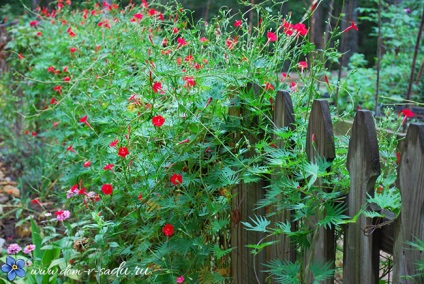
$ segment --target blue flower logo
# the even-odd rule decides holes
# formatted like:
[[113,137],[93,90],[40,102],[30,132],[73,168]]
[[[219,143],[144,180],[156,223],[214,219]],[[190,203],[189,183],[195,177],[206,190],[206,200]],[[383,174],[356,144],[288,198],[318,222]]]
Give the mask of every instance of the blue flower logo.
[[13,281],[16,277],[16,276],[20,277],[24,277],[26,274],[25,270],[23,268],[25,265],[25,261],[21,259],[15,260],[13,257],[7,256],[6,261],[6,263],[2,265],[1,270],[5,273],[7,273],[7,277],[9,281]]

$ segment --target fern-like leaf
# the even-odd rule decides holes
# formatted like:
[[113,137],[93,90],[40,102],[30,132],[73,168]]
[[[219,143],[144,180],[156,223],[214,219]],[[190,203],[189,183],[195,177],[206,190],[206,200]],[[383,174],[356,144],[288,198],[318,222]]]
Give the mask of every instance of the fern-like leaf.
[[251,223],[245,222],[240,222],[245,226],[246,230],[262,232],[267,232],[269,231],[265,228],[272,222],[268,221],[265,217],[255,215],[256,220],[250,217],[248,218],[252,221],[254,225],[249,224]]
[[277,259],[270,261],[269,264],[264,264],[265,266],[269,268],[269,269],[264,272],[266,272],[270,273],[274,280],[279,283],[284,284],[299,284],[298,274],[299,274],[300,267],[298,263],[293,263],[289,261],[285,260],[284,261]]

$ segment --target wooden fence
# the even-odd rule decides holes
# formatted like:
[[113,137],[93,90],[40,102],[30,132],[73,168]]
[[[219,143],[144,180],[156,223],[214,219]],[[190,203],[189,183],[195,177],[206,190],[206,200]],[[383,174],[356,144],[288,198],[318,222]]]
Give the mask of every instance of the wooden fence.
[[[386,220],[378,221],[361,215],[355,223],[350,223],[344,227],[343,254],[343,284],[357,284],[378,283],[379,273],[380,249],[393,255],[393,283],[423,283],[423,277],[417,276],[408,280],[400,277],[418,273],[415,263],[424,259],[424,253],[413,249],[405,242],[414,241],[414,237],[424,240],[424,124],[411,124],[400,149],[401,156],[398,175],[397,185],[401,192],[402,204],[400,216],[389,225],[379,226],[382,222],[395,218],[393,213],[386,212]],[[231,230],[233,251],[231,257],[233,283],[271,283],[264,270],[263,263],[276,259],[296,261],[296,253],[286,236],[279,237],[279,244],[268,247],[255,257],[245,245],[258,243],[265,234],[245,230],[240,222],[249,222],[253,214],[266,215],[263,211],[255,210],[257,202],[264,197],[266,181],[260,181],[256,183],[242,184],[233,189],[232,218]],[[350,174],[350,190],[346,198],[348,216],[353,217],[366,202],[367,193],[373,196],[375,191],[375,182],[380,173],[380,157],[375,125],[371,112],[366,110],[358,110],[350,131],[349,147],[346,166]],[[317,156],[324,157],[331,162],[335,157],[334,132],[327,100],[314,100],[310,114],[306,142],[306,147],[309,160],[313,162]],[[274,122],[277,127],[289,127],[294,130],[294,116],[292,102],[289,93],[279,91],[275,99]],[[313,256],[314,260],[335,262],[335,231],[321,229],[315,242]],[[245,108],[232,108],[229,114],[241,116],[248,125],[255,125],[255,121]],[[272,221],[283,221],[290,220],[290,212],[285,212],[273,217]],[[364,228],[375,227],[372,234],[364,233]],[[247,86],[257,92],[259,86]],[[249,137],[251,145],[255,143],[254,137]],[[321,283],[335,283],[333,279]],[[313,283],[311,276],[306,283]],[[375,205],[372,210],[380,210]]]

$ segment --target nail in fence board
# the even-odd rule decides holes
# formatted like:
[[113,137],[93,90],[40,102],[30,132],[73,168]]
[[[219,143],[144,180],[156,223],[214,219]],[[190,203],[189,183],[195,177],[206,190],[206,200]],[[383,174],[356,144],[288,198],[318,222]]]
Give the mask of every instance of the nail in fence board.
[[414,249],[405,242],[417,241],[413,238],[415,237],[424,242],[424,124],[410,124],[401,153],[401,157],[398,174],[398,182],[400,190],[402,206],[395,232],[394,259],[394,265],[393,269],[394,283],[424,283],[424,278],[421,276],[416,276],[411,279],[401,279],[402,276],[414,275],[418,274],[416,263],[424,260],[424,253]]
[[[347,160],[347,168],[350,174],[350,191],[347,198],[348,206],[348,214],[351,218],[358,213],[365,202],[367,193],[373,196],[374,192],[376,178],[380,175],[380,171],[379,152],[374,121],[370,111],[360,110],[356,114],[349,143],[349,148]],[[372,224],[372,220],[361,215],[356,222],[348,224],[345,229],[344,245],[343,280],[343,284],[357,284],[378,283],[379,259],[379,251],[377,246],[373,246],[373,235],[369,236],[364,235],[362,229]]]

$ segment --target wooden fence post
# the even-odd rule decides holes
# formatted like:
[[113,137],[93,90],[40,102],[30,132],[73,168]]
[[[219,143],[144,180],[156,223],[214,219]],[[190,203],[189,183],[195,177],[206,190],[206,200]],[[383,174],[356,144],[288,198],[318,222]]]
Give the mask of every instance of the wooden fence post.
[[[410,124],[401,154],[401,159],[398,174],[398,182],[401,194],[402,203],[400,216],[398,218],[395,233],[394,258],[393,277],[394,275],[393,283],[424,283],[424,276],[417,276],[418,273],[416,263],[418,260],[424,261],[424,253],[412,248],[412,247],[405,243],[415,241],[414,237],[424,242],[424,124]],[[417,275],[408,279],[402,278],[404,276],[411,276]]]
[[[292,101],[289,93],[285,91],[278,91],[276,96],[274,110],[274,115],[273,120],[276,128],[288,127],[291,131],[295,130],[295,120]],[[266,248],[266,261],[268,262],[273,259],[288,260],[292,262],[296,262],[296,248],[291,244],[288,236],[284,235],[270,237],[269,241],[278,241],[275,244]],[[279,222],[285,222],[291,220],[290,212],[288,210],[275,215],[274,215],[269,218],[272,224]],[[276,140],[277,136],[274,136],[276,146],[279,148],[283,148],[284,144],[282,140]],[[277,198],[281,199],[283,197],[279,196]]]
[[[375,126],[371,112],[364,110],[359,110],[356,114],[349,143],[349,148],[347,160],[347,168],[350,174],[350,191],[347,198],[348,208],[348,214],[351,218],[358,213],[365,202],[367,193],[373,197],[376,178],[380,175],[380,170],[379,153]],[[357,284],[378,283],[379,261],[379,248],[373,244],[373,235],[369,236],[365,235],[362,230],[372,224],[372,220],[361,215],[356,222],[348,224],[345,229],[344,245],[343,280],[343,284]]]
[[[314,100],[309,119],[306,141],[306,151],[310,162],[315,163],[317,158],[324,158],[328,161],[333,161],[335,157],[335,147],[333,130],[330,111],[327,100]],[[334,229],[328,229],[320,228],[316,239],[314,243],[310,245],[314,247],[314,250],[308,250],[305,254],[305,265],[306,269],[309,269],[308,263],[312,260],[312,263],[325,262],[331,262],[334,269],[335,265],[335,240]],[[319,221],[317,216],[315,216],[309,220],[312,225],[311,229],[314,230],[315,224]],[[313,275],[305,270],[305,274],[309,275],[308,279],[306,279],[307,283],[313,283]],[[334,283],[334,279],[328,279],[319,283],[329,284]],[[321,187],[321,180],[317,180],[316,185]]]
[[[238,284],[261,283],[265,283],[266,274],[263,272],[266,268],[262,265],[265,263],[265,250],[255,255],[251,254],[251,250],[245,246],[251,244],[256,244],[265,237],[265,233],[245,230],[241,222],[247,222],[251,223],[250,217],[254,214],[261,216],[265,216],[265,208],[255,210],[258,201],[264,198],[264,194],[265,180],[259,181],[246,184],[242,183],[232,189],[232,195],[234,196],[232,200],[231,245],[234,248],[231,254],[231,266],[232,282]],[[239,113],[243,124],[253,127],[257,124],[257,117],[250,115],[247,107],[241,107]],[[253,91],[259,94],[260,87],[256,85],[248,84],[246,91]],[[257,138],[249,134],[245,135],[252,146],[257,142]],[[251,151],[244,154],[248,157],[254,153],[253,146]],[[230,110],[230,113],[236,114],[237,112]]]

